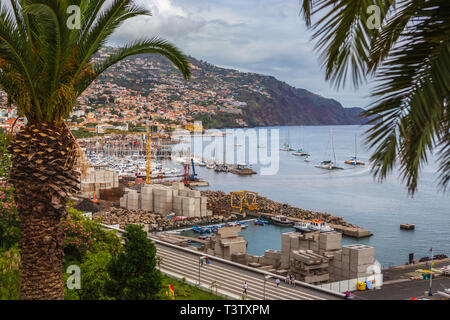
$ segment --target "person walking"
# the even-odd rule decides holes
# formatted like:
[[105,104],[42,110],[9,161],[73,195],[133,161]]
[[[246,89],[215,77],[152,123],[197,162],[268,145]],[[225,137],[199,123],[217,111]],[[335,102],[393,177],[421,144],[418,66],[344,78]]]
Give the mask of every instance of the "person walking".
[[288,284],[290,284],[290,274],[287,274],[286,277],[285,282]]
[[295,277],[293,274],[291,277],[291,282],[292,286],[296,287],[295,286]]
[[280,281],[278,277],[275,282],[276,282],[276,286],[279,287]]
[[247,294],[248,285],[246,281],[244,281],[244,287],[243,285],[244,291],[243,292],[246,296]]

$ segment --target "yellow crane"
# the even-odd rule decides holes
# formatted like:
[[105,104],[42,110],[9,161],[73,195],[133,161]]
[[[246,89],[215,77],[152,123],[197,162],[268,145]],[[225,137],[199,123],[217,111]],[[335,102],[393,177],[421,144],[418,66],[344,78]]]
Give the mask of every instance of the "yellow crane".
[[146,153],[146,184],[150,184],[151,182],[151,176],[150,178],[151,172],[151,136],[150,131],[148,123],[146,128],[147,132],[147,136]]
[[230,192],[230,202],[231,208],[237,209],[241,210],[239,211],[241,214],[244,207],[250,210],[255,211],[253,210],[258,210],[257,199],[257,192],[247,191],[236,191],[234,192]]

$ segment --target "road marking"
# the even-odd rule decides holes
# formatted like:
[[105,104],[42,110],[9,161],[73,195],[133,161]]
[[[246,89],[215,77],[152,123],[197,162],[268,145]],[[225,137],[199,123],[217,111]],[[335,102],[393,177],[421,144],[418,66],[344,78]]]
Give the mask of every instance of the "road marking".
[[[296,290],[289,287],[282,287],[288,291],[293,294],[303,294],[317,300],[326,300],[325,298],[311,294],[308,293],[300,290]],[[184,258],[185,260],[189,260],[193,262],[194,264],[198,266],[198,260],[189,256],[180,254],[176,254],[175,252],[165,249],[160,250],[169,254]],[[241,278],[245,276],[254,278],[255,279],[259,280],[261,279],[254,276],[247,276],[249,275],[239,273],[233,270],[229,269],[216,265],[215,264],[215,268],[225,271],[228,273],[231,273]],[[219,262],[220,263],[224,264],[225,263]]]
[[[226,277],[222,274],[218,274],[221,276],[221,280],[216,276],[219,275],[212,270],[202,269],[201,275],[201,279],[206,280],[213,280],[218,282],[222,284],[221,288],[228,288],[234,292],[240,292],[235,290],[236,284],[235,278]],[[173,260],[175,265],[171,264],[166,267],[161,267],[161,269],[167,269],[165,270],[175,269],[195,277],[197,278],[195,281],[198,282],[198,273],[198,269],[194,268],[186,269],[186,266],[180,264],[176,262],[178,260]],[[287,299],[291,299],[295,298],[299,299],[312,300],[312,298],[302,296],[300,292],[296,292],[296,298],[291,295],[287,295],[286,292],[276,292],[270,289],[266,283],[266,299],[272,294],[279,297],[281,295]],[[255,285],[255,290],[252,289],[252,295],[256,295],[261,296],[261,300],[264,296],[263,288],[258,287],[262,283],[251,283]],[[226,281],[224,278],[231,279]],[[248,281],[249,284],[254,281]],[[281,286],[280,289],[284,289]]]
[[[292,298],[292,294],[303,299],[314,299],[325,300],[325,298],[312,295],[299,290],[295,290],[284,286],[277,287],[283,291],[283,294],[277,290],[276,292],[271,288],[276,288],[276,285],[270,282],[266,282],[266,295],[271,293],[277,295],[281,294],[286,297]],[[211,272],[212,275],[216,275],[216,272],[220,274],[223,278],[223,274],[219,271],[224,271],[229,274],[234,274],[240,279],[245,278],[245,280],[249,280],[249,284],[250,283],[257,285],[256,288],[261,285],[263,279],[250,275],[245,274],[241,274],[232,270],[221,267],[217,265],[214,265],[214,268],[219,270],[210,270],[202,272],[202,274],[206,274],[203,272]],[[190,256],[177,254],[175,252],[163,249],[159,249],[159,251],[163,252],[166,259],[174,262],[179,264],[181,260],[177,260],[176,257],[183,258],[182,262],[186,263],[191,262],[192,263],[191,268],[193,268],[193,272],[197,272],[198,276],[198,260]],[[235,278],[229,278],[232,279],[237,279]],[[262,287],[260,290],[263,291]]]

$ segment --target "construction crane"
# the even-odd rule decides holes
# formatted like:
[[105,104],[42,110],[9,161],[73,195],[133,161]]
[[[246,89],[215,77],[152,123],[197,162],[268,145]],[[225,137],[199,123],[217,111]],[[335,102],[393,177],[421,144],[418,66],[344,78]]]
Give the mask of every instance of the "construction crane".
[[239,213],[242,213],[244,207],[248,209],[253,211],[258,210],[257,199],[257,192],[247,191],[236,191],[234,192],[230,192],[230,204],[231,208],[238,209],[239,209]]
[[146,184],[150,184],[151,182],[151,136],[148,122],[146,128],[147,132],[147,136],[146,153]]

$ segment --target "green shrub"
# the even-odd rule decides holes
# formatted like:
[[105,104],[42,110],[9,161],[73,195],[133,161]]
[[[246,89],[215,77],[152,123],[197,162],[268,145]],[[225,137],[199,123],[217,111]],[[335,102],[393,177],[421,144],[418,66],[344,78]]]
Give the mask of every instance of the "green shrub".
[[20,258],[19,251],[16,246],[7,251],[0,252],[0,300],[18,300],[20,296],[19,297],[20,285]]
[[159,270],[155,268],[157,264],[156,253],[156,249],[151,240],[147,238],[147,234],[143,231],[141,226],[134,225],[130,225],[125,228],[126,232],[122,235],[125,240],[123,248],[123,252],[116,257],[112,257],[107,269],[111,278],[106,284],[106,290],[108,295],[117,299],[124,300],[145,300],[154,299],[157,297],[162,285],[162,276]]

